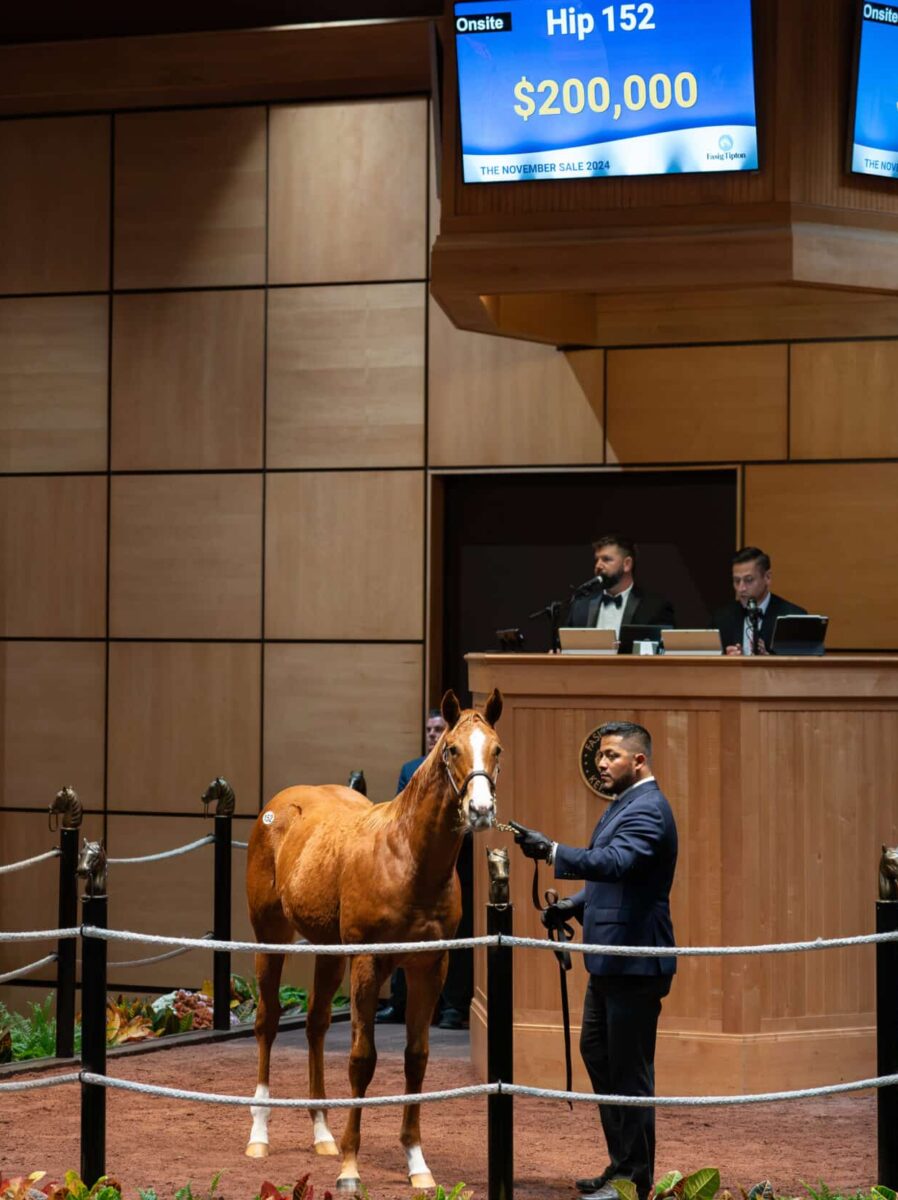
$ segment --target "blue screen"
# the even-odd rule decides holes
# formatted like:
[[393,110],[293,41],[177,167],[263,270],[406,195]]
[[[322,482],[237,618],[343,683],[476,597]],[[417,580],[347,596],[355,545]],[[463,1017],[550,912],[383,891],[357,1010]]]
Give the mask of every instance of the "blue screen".
[[548,3],[544,0],[456,0],[454,11],[460,106],[464,181],[481,183],[611,176],[751,170],[758,167],[753,58],[751,0],[656,0],[652,3],[609,3],[599,0]]
[[861,8],[861,24],[855,113],[852,143],[851,168],[858,173],[898,178],[898,4],[862,3]]

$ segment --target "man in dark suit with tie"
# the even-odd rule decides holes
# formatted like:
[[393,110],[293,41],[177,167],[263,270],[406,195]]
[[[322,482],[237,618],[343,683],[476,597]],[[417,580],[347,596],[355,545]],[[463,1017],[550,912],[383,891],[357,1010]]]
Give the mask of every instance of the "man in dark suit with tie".
[[[583,922],[583,940],[588,944],[669,947],[675,945],[669,903],[679,846],[673,812],[651,773],[651,738],[645,727],[627,722],[613,722],[600,727],[595,763],[602,791],[614,798],[597,825],[586,850],[557,843],[539,832],[516,825],[515,839],[526,856],[554,864],[556,879],[585,879],[586,886],[570,898],[561,899],[546,909],[541,920],[549,928],[558,928],[573,915]],[[677,961],[673,955],[647,956],[585,955],[589,979],[581,1026],[580,1051],[596,1094],[653,1096],[656,1031],[663,997],[669,992]],[[654,1108],[599,1105],[610,1161],[600,1175],[575,1181],[587,1200],[618,1200],[610,1180],[624,1178],[634,1182],[640,1200],[647,1200],[654,1174]]]
[[[779,615],[806,614],[805,609],[770,592],[771,564],[770,557],[757,547],[745,547],[737,552],[732,560],[732,583],[736,599],[714,611],[711,624],[721,632],[721,639],[727,655],[767,654],[772,641],[776,620]],[[753,628],[749,613],[753,601],[759,617],[757,647],[753,641]]]
[[670,602],[660,597],[642,592],[634,583],[634,570],[636,555],[636,544],[630,539],[614,532],[602,536],[593,542],[595,585],[586,595],[575,596],[571,603],[567,620],[568,626],[595,627],[614,630],[619,638],[621,626],[633,624],[673,627],[674,623],[674,610]]

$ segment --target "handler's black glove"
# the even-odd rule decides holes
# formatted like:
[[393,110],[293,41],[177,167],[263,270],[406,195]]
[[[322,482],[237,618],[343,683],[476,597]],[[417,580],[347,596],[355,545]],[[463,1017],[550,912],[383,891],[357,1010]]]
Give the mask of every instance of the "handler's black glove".
[[514,841],[522,850],[526,857],[537,860],[548,860],[553,844],[552,840],[540,832],[528,828],[514,821],[508,821],[509,826],[514,830]]
[[571,899],[563,898],[549,905],[541,912],[541,921],[544,927],[549,930],[558,930],[568,923],[577,907]]

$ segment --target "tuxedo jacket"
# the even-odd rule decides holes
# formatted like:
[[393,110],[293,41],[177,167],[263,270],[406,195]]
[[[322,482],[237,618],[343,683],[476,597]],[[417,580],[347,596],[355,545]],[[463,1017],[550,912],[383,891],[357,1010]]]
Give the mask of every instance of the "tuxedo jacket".
[[[630,624],[674,626],[674,610],[672,604],[663,598],[642,592],[638,587],[634,585],[623,608],[621,626]],[[568,626],[593,627],[597,624],[602,591],[597,590],[594,594],[577,597],[571,602],[567,622]]]
[[[712,624],[720,631],[724,647],[737,644],[741,647],[743,643],[744,627],[746,610],[739,602],[734,600],[716,610],[712,616]],[[759,626],[760,635],[769,651],[777,617],[781,615],[794,614],[805,615],[805,609],[771,592],[770,600]]]
[[[592,944],[666,947],[675,945],[669,902],[678,853],[677,827],[669,804],[655,781],[651,781],[632,789],[610,805],[596,826],[587,849],[558,844],[553,865],[556,879],[585,879],[585,887],[573,897],[575,913],[583,923],[583,942]],[[676,970],[676,958],[585,955],[587,971],[597,975],[673,975]]]

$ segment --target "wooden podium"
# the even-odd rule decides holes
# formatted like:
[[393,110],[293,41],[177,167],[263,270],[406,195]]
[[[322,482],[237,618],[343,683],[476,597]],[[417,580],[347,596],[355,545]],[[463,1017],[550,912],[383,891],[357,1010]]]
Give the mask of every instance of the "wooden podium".
[[[654,738],[654,770],[679,822],[680,855],[671,904],[677,941],[682,946],[736,946],[873,933],[881,843],[898,843],[898,656],[831,656],[816,658],[647,657],[499,654],[468,655],[470,689],[479,704],[494,685],[506,700],[499,730],[505,750],[498,792],[500,821],[511,817],[566,843],[586,845],[604,804],[582,781],[578,764],[580,747],[588,732],[607,720],[629,719],[647,726]],[[734,1094],[832,1083],[875,1075],[873,946],[796,953],[683,959],[662,1013],[656,1062],[658,1094]],[[558,969],[551,953],[520,949],[515,952],[515,1080],[522,1083],[562,1088],[564,1081]],[[531,902],[532,863],[515,848],[510,835],[494,832],[475,840],[475,933],[483,933],[487,883],[485,845],[509,845],[516,934],[545,936]],[[485,1078],[485,953],[477,951],[471,1024],[472,1058]],[[576,1049],[585,978],[582,956],[576,955],[569,979],[574,1027],[575,1089],[590,1090]],[[571,895],[577,885],[555,882],[551,868],[540,865],[540,886]]]

